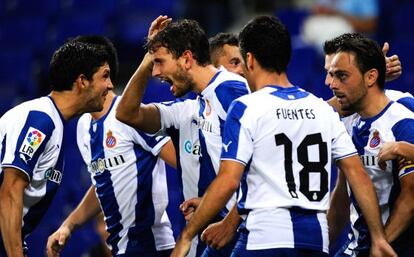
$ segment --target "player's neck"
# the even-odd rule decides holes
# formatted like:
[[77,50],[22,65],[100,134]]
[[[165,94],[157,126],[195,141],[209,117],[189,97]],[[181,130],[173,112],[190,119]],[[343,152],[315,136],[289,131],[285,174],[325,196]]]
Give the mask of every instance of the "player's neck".
[[91,113],[91,115],[94,120],[98,120],[99,119],[108,113],[112,104],[114,97],[116,96],[114,92],[113,91],[109,91],[107,96],[106,97],[103,107],[102,111],[99,112],[95,112]]
[[266,86],[271,85],[276,85],[282,87],[288,88],[293,86],[289,81],[286,73],[282,73],[280,74],[273,72],[268,72],[263,70],[263,71],[257,74],[256,79],[256,86],[255,90],[259,90]]
[[80,110],[80,106],[84,106],[83,105],[79,103],[79,100],[72,91],[52,91],[49,95],[53,100],[55,103],[57,108],[63,117],[64,120],[68,120],[82,113]]
[[212,65],[203,66],[199,66],[197,65],[192,71],[195,84],[196,88],[193,89],[194,92],[198,94],[202,92],[209,84],[218,71],[219,70]]
[[365,119],[373,117],[377,115],[388,105],[390,101],[383,91],[376,89],[375,92],[369,92],[365,97],[362,103],[362,107],[360,111],[358,113],[361,117]]

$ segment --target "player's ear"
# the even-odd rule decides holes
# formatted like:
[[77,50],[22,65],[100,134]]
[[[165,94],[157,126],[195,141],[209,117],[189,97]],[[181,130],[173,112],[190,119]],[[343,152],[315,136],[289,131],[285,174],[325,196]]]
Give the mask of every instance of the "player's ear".
[[74,87],[75,87],[80,90],[87,88],[87,87],[89,83],[89,81],[84,74],[80,74],[76,79],[74,83]]
[[246,65],[247,69],[251,70],[255,67],[254,66],[255,59],[252,53],[248,52],[246,55]]
[[193,64],[195,60],[194,60],[192,52],[189,50],[185,50],[181,56],[182,62],[183,60],[183,65],[187,70],[190,69]]
[[377,82],[378,78],[378,70],[376,69],[371,69],[364,73],[364,78],[366,82],[369,87],[373,85]]

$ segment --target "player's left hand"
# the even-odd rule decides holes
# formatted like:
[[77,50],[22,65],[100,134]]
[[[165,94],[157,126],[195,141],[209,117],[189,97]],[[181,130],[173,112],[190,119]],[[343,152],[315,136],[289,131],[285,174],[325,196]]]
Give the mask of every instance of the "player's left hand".
[[381,169],[385,170],[386,166],[386,161],[390,160],[395,159],[398,157],[395,153],[394,149],[396,144],[396,142],[385,142],[382,146],[378,154],[378,165],[379,165]]
[[209,246],[215,249],[220,249],[223,247],[232,240],[237,229],[237,227],[232,226],[223,220],[209,225],[203,232],[201,236],[201,240],[207,244]]
[[396,257],[398,256],[386,240],[375,240],[377,241],[373,241],[372,244],[370,252],[370,257]]

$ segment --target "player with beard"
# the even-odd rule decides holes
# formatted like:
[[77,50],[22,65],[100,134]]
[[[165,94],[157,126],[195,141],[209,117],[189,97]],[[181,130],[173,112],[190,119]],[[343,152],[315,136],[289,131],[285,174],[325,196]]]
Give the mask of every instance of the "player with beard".
[[[185,201],[181,207],[188,220],[211,182],[216,176],[219,164],[219,158],[222,146],[222,132],[230,103],[237,98],[250,92],[245,79],[224,69],[217,69],[210,63],[209,43],[205,33],[195,20],[182,20],[174,23],[166,16],[159,16],[150,26],[147,45],[148,51],[140,65],[128,83],[117,109],[117,118],[131,126],[149,133],[153,133],[165,131],[172,137],[176,150],[179,169],[182,175],[183,193]],[[151,74],[156,77],[171,84],[171,91],[176,97],[180,97],[191,91],[197,94],[197,98],[193,100],[177,100],[173,102],[152,104],[145,105],[141,103],[147,81]],[[190,256],[199,256],[204,250],[205,246],[201,244],[197,245],[197,238],[194,242]],[[234,205],[234,198],[214,220],[221,220]],[[238,226],[240,220],[236,212],[226,220],[233,226]],[[229,246],[220,250],[222,256],[230,256],[233,245]],[[207,248],[203,256],[216,256],[217,252],[212,248]]]

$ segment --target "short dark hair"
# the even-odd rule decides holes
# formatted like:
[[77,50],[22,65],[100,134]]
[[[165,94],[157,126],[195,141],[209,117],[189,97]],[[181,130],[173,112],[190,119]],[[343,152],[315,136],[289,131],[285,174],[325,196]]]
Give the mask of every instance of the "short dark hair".
[[71,90],[74,82],[79,75],[83,74],[88,80],[92,80],[94,73],[104,64],[109,61],[108,53],[103,46],[71,41],[65,43],[58,49],[54,53],[51,60],[49,68],[49,72],[51,87],[52,91],[62,91]]
[[234,46],[238,47],[238,38],[236,34],[231,33],[227,33],[221,32],[210,38],[209,39],[210,60],[216,67],[217,65],[217,60],[218,62],[216,55],[218,55],[223,49],[224,45],[228,44],[226,45]]
[[356,33],[346,33],[329,40],[325,41],[323,48],[324,50],[325,55],[329,55],[334,54],[336,53],[339,47],[342,43],[342,42],[347,41],[351,39],[360,39],[365,38],[362,34]]
[[271,16],[258,16],[245,25],[239,35],[239,39],[240,51],[244,60],[246,61],[246,57],[248,52],[252,53],[263,69],[273,72],[281,73],[286,72],[291,56],[291,41],[289,32],[278,18]]
[[210,64],[209,44],[208,39],[206,34],[197,21],[188,19],[184,19],[176,22],[172,22],[154,36],[152,39],[148,40],[146,46],[151,53],[160,47],[167,48],[174,58],[178,59],[186,50],[190,50],[192,53],[194,58],[200,66],[205,66]]
[[343,40],[338,46],[337,52],[343,52],[354,53],[356,62],[358,68],[362,74],[366,73],[369,69],[376,69],[378,72],[378,76],[377,83],[380,89],[384,89],[386,68],[385,59],[381,47],[375,41],[365,37],[357,37],[353,38],[349,38],[348,40]]
[[108,62],[110,68],[110,72],[111,80],[115,81],[119,71],[118,53],[114,45],[111,41],[111,40],[106,37],[97,35],[82,35],[74,38],[72,40],[79,42],[81,42],[93,44],[100,45],[104,47],[108,54],[109,59]]

